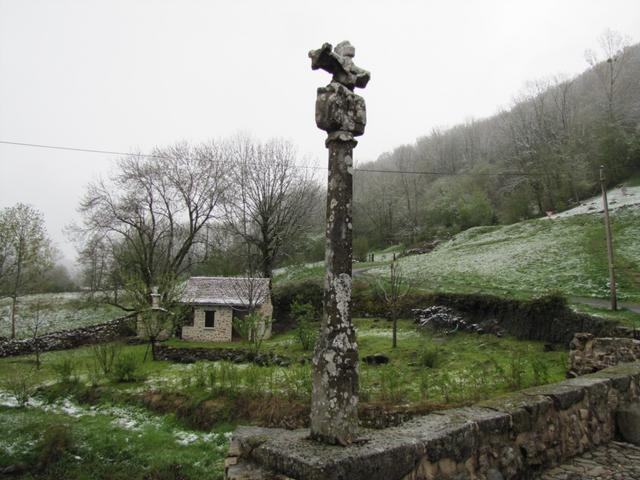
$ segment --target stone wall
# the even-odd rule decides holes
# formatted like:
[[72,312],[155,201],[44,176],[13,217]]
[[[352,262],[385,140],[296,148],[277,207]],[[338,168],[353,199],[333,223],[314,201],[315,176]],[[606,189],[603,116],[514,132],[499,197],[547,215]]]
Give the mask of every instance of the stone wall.
[[[231,307],[223,306],[195,306],[194,313],[193,326],[182,326],[182,338],[186,340],[201,341],[207,341],[230,342],[232,338],[233,311]],[[215,311],[214,322],[214,328],[209,328],[205,327],[205,311]]]
[[594,372],[625,362],[632,362],[640,360],[640,340],[636,340],[631,338],[597,338],[593,335],[588,333],[578,333],[574,337],[570,344],[570,365],[569,376],[578,376]]
[[[194,306],[193,326],[182,326],[182,339],[196,341],[227,342],[232,341],[234,312],[231,307],[225,306],[215,306]],[[261,305],[258,310],[258,314],[272,318],[273,308],[270,300]],[[205,311],[215,311],[214,328],[209,328],[205,327]],[[264,337],[266,339],[270,338],[271,334],[271,326],[270,323]]]
[[637,400],[640,396],[640,363],[623,364],[592,374],[549,385],[529,389],[465,408],[442,411],[414,419],[399,426],[382,430],[361,430],[361,441],[348,447],[328,446],[311,441],[307,430],[287,430],[250,427],[239,427],[234,434],[226,463],[226,480],[256,479],[343,480],[521,479],[532,478],[543,470],[613,439],[615,434],[615,413],[620,405]]
[[34,339],[7,340],[0,342],[0,358],[5,357],[35,353],[37,346],[41,352],[70,349],[89,344],[99,343],[129,336],[135,335],[132,325],[133,321],[133,316],[125,316],[106,323],[46,334]]
[[156,348],[156,359],[170,361],[178,363],[193,363],[199,361],[228,361],[236,363],[254,363],[260,365],[272,365],[287,366],[291,364],[291,359],[277,355],[270,352],[256,353],[246,350],[235,348],[177,348],[159,344]]

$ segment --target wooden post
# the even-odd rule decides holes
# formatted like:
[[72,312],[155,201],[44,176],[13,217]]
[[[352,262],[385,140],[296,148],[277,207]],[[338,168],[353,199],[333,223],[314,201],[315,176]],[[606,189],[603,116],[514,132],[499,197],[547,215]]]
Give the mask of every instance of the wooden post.
[[602,193],[602,197],[604,212],[604,219],[606,235],[607,250],[609,274],[611,305],[611,310],[616,311],[617,309],[617,298],[615,272],[612,237],[608,205],[607,194],[604,172],[604,167],[603,164],[600,168],[600,181]]

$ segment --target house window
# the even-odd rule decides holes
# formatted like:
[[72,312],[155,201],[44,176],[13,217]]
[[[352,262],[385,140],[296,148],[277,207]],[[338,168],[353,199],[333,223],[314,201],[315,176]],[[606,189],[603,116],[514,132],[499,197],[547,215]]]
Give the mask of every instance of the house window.
[[205,311],[205,328],[214,328],[215,326],[215,311],[210,310],[206,310],[208,311]]

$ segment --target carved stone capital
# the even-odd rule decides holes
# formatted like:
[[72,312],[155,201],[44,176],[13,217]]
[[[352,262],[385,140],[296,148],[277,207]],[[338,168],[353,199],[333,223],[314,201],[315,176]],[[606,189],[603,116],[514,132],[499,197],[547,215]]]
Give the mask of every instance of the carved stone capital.
[[329,133],[338,132],[346,132],[350,133],[354,136],[358,136],[364,133],[366,122],[366,107],[364,98],[354,93],[344,86],[336,82],[332,82],[328,86],[324,87],[318,88],[317,92],[316,109],[316,123],[319,128]]

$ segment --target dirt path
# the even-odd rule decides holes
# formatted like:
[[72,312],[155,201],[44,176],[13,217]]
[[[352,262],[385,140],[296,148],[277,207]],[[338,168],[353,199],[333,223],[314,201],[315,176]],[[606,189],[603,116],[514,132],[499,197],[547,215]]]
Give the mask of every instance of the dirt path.
[[[572,303],[583,304],[599,307],[608,308],[610,307],[610,301],[608,300],[594,298],[584,297],[569,297],[569,301]],[[618,302],[619,308],[623,308],[636,313],[640,313],[640,304],[636,303]]]

